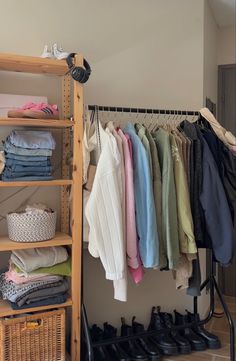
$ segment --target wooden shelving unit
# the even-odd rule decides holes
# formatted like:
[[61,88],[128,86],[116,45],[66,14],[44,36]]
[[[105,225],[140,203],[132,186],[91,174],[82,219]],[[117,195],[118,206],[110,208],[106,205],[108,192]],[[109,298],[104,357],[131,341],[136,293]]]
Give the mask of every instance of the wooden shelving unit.
[[19,314],[36,312],[41,311],[49,310],[53,308],[59,308],[70,307],[72,306],[72,302],[71,298],[68,298],[68,299],[65,303],[57,305],[50,306],[46,306],[30,308],[30,307],[25,309],[17,310],[13,310],[10,305],[8,301],[0,300],[0,317],[4,317],[13,316]]
[[0,238],[0,252],[17,250],[20,249],[25,249],[40,248],[62,246],[72,245],[72,238],[68,235],[63,233],[57,232],[54,239],[50,240],[41,242],[37,242],[37,244],[28,242],[26,243],[22,243],[11,241],[8,237],[2,236]]
[[68,128],[73,127],[74,123],[73,121],[69,120],[60,120],[40,119],[36,119],[16,118],[0,118],[0,126],[13,126],[34,127],[38,127],[59,128]]
[[0,181],[0,187],[6,187],[4,188],[15,187],[21,187],[32,186],[30,187],[36,186],[40,186],[44,187],[51,186],[68,186],[73,184],[73,181],[69,179],[55,179],[57,180],[45,181],[20,181],[10,182]]
[[26,56],[20,55],[6,54],[2,53],[0,56],[0,70],[19,72],[41,74],[57,75],[60,76],[68,74],[68,68],[65,60],[61,60],[59,61],[55,59],[45,59],[38,57]]
[[[7,54],[0,54],[0,70],[5,71],[20,72],[46,75],[44,74],[61,76],[62,80],[62,111],[63,115],[61,120],[40,119],[0,118],[0,126],[40,127],[53,128],[61,128],[63,142],[61,158],[62,162],[62,179],[47,181],[0,182],[0,188],[19,187],[49,187],[61,186],[61,231],[57,233],[54,239],[45,242],[29,243],[20,243],[12,242],[8,237],[4,236],[0,237],[0,252],[4,252],[19,249],[23,249],[38,248],[63,245],[71,247],[72,266],[71,285],[71,296],[64,304],[58,305],[45,306],[20,310],[13,310],[7,301],[0,300],[0,317],[6,317],[28,312],[33,312],[54,309],[52,308],[71,307],[71,348],[70,361],[80,361],[81,315],[81,268],[82,246],[82,164],[83,160],[82,153],[83,123],[83,86],[77,82],[73,81],[68,73],[68,68],[65,60],[59,60],[45,59],[27,56]],[[71,128],[73,131],[73,156],[72,179],[70,179],[69,165],[67,163],[70,140],[70,134]],[[73,188],[71,224],[72,224],[72,236],[69,235],[70,231],[69,222],[69,195],[68,188]],[[83,66],[83,56],[75,56],[75,66]],[[73,104],[73,121],[67,119],[71,116],[71,104]],[[71,92],[71,82],[73,87],[73,92]]]

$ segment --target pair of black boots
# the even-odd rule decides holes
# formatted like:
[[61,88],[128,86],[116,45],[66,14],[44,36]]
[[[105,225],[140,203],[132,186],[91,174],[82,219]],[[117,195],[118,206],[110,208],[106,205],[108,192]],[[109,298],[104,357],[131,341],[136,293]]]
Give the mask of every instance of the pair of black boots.
[[[118,343],[112,343],[106,346],[95,347],[94,350],[95,361],[161,361],[161,355],[157,345],[146,336],[141,336],[134,339],[125,341]],[[92,325],[91,332],[92,341],[99,341],[103,340],[116,338],[117,334],[117,329],[107,323],[104,323],[104,331],[96,325]],[[144,334],[145,330],[143,325],[135,321],[135,317],[133,317],[132,326],[127,325],[124,318],[121,319],[122,323],[121,330],[121,336],[131,336],[137,334]]]
[[[143,325],[135,321],[135,316],[132,320],[132,326],[126,324],[125,319],[122,317],[121,336],[125,336],[140,335],[140,337],[128,339],[125,341],[112,343],[112,339],[117,338],[117,329],[107,323],[104,323],[104,330],[100,329],[97,325],[93,325],[91,329],[91,337],[93,342],[111,339],[111,343],[106,346],[99,346],[94,348],[95,361],[161,361],[161,354],[169,356],[183,354],[189,354],[193,351],[203,351],[208,348],[213,349],[217,349],[222,346],[218,337],[206,331],[204,327],[198,325],[200,320],[199,315],[188,312],[185,316],[175,311],[175,321],[174,323],[172,314],[159,311],[160,307],[152,307],[151,320],[147,331],[158,331],[151,334],[145,334],[145,330]],[[173,330],[174,325],[184,327],[179,330]],[[192,324],[190,328],[188,324]]]
[[[192,351],[203,351],[208,348],[213,349],[217,349],[221,347],[220,341],[218,337],[206,331],[204,327],[198,325],[200,319],[198,314],[193,314],[188,311],[186,315],[182,315],[176,311],[174,311],[175,315],[175,324],[172,316],[170,313],[160,312],[160,307],[153,307],[152,311],[150,324],[148,330],[155,330],[159,332],[156,335],[151,337],[164,355],[169,355],[188,354]],[[186,326],[180,330],[173,330],[173,325],[180,326]],[[195,325],[191,327],[187,326],[193,322]]]

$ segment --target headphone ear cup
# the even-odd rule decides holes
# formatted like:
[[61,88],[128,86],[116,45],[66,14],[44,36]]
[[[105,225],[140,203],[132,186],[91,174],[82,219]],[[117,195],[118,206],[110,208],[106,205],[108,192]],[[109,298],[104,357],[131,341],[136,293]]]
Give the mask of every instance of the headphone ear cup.
[[85,70],[84,77],[84,81],[82,82],[86,83],[88,81],[90,74],[87,70]]
[[71,69],[71,75],[74,80],[79,81],[80,77],[80,72],[78,67],[73,67],[73,69]]
[[71,75],[73,79],[81,83],[85,83],[89,78],[89,75],[87,71],[81,67],[74,67],[71,71]]
[[81,73],[81,77],[80,81],[81,83],[85,83],[87,80],[87,73],[85,69],[84,71],[83,67]]
[[87,82],[89,78],[91,73],[91,69],[89,63],[84,58],[84,68],[82,67],[77,67],[73,64],[73,60],[71,60],[75,57],[76,53],[70,53],[66,59],[67,64],[69,68],[70,73],[73,79],[81,83],[83,83]]

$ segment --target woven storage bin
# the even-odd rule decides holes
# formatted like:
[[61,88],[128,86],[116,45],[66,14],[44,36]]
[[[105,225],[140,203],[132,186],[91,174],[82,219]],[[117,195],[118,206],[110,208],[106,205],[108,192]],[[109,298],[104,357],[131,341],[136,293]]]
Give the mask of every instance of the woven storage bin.
[[52,212],[44,212],[40,214],[32,214],[24,212],[20,213],[11,213],[7,215],[8,235],[11,240],[18,242],[34,242],[45,241],[54,238],[56,229],[56,211]]
[[65,361],[65,310],[63,309],[53,311],[35,314],[30,316],[8,319],[9,320],[0,319],[0,361]]

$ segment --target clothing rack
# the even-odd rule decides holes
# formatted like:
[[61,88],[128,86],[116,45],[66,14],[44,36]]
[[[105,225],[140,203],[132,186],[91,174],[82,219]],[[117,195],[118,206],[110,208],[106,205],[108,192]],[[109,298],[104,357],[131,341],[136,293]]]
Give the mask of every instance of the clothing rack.
[[99,110],[97,111],[108,112],[117,112],[121,113],[126,112],[126,113],[147,114],[154,114],[173,115],[181,115],[198,116],[199,112],[198,111],[178,110],[174,110],[154,109],[139,108],[127,107],[122,107],[108,106],[88,105],[88,110],[92,111]]
[[[215,264],[212,250],[210,250],[210,270],[209,275],[205,281],[202,284],[200,288],[201,292],[209,285],[210,300],[210,304],[208,316],[204,320],[197,322],[192,322],[188,324],[177,326],[172,326],[172,327],[162,331],[168,333],[173,330],[180,330],[187,327],[200,326],[207,324],[212,318],[215,312],[215,292],[218,296],[218,297],[228,321],[230,333],[230,361],[235,361],[235,328],[233,320],[218,284],[214,272],[214,268]],[[93,349],[97,347],[112,344],[116,344],[122,342],[139,338],[143,336],[148,337],[156,334],[160,331],[146,331],[145,333],[122,337],[117,337],[112,339],[104,340],[97,342],[92,342],[90,332],[89,324],[85,305],[82,303],[82,323],[88,351],[88,361],[95,361]],[[190,116],[199,116],[199,111],[179,110],[148,109],[142,108],[116,107],[112,106],[105,106],[89,105],[87,110],[94,111],[111,112],[145,114],[183,115]],[[193,298],[194,314],[198,313],[198,296]]]

